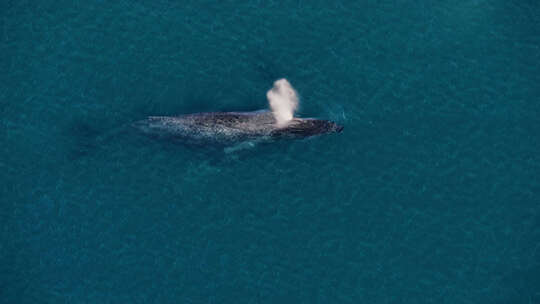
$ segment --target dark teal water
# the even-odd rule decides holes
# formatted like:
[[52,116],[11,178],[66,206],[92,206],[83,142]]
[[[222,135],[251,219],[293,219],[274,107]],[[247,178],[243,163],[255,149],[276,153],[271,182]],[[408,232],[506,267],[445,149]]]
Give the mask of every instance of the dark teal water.
[[[0,303],[540,303],[540,5],[535,1],[460,0],[456,1],[246,1],[239,4],[235,1],[0,1]],[[300,116],[332,119],[346,126],[343,133],[313,139],[264,145],[230,154],[212,150],[193,149],[118,132],[125,125],[148,116],[208,111],[255,110],[266,107],[265,93],[279,77],[287,77],[301,96]]]

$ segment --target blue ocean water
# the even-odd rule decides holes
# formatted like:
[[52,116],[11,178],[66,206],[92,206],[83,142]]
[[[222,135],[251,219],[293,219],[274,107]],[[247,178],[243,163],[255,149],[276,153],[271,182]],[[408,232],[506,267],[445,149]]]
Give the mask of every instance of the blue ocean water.
[[[540,4],[536,1],[459,0],[455,1],[191,1],[145,0],[101,1],[1,0],[0,13],[0,303],[540,303]],[[150,115],[172,115],[191,112],[255,110],[267,107],[265,94],[275,80],[285,76],[301,94],[300,116],[335,120],[346,127],[342,133],[305,140],[274,143],[227,154],[220,151],[190,148],[139,137],[121,131],[125,125]]]

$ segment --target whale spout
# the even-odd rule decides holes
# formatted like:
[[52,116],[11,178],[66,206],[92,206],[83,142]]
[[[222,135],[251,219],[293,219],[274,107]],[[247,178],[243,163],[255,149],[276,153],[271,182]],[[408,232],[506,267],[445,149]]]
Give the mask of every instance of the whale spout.
[[288,81],[285,78],[275,81],[273,87],[267,93],[267,98],[271,109],[277,124],[280,126],[284,126],[292,120],[294,116],[294,112],[297,110],[299,101],[298,95],[296,91]]

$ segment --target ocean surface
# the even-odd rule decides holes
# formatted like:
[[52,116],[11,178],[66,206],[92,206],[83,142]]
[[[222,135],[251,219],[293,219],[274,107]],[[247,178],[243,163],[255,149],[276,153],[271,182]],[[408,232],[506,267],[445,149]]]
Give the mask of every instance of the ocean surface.
[[[540,303],[540,2],[529,0],[474,0],[412,1],[390,0],[333,1],[209,1],[125,0],[115,1],[1,0],[0,5],[0,303]],[[299,116],[334,120],[346,127],[342,133],[295,141],[282,141],[227,153],[215,147],[194,148],[124,132],[127,125],[151,115],[171,115],[209,111],[247,111],[267,108],[266,91],[281,77],[287,78],[300,94]]]

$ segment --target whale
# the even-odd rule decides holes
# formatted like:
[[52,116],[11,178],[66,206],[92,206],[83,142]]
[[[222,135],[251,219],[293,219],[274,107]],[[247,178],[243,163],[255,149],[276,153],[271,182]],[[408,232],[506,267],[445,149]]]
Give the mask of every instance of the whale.
[[273,112],[268,110],[261,110],[250,112],[211,112],[187,114],[175,116],[150,116],[145,119],[135,122],[131,125],[144,134],[153,138],[168,139],[187,144],[201,145],[208,144],[215,144],[229,146],[247,142],[273,141],[284,139],[301,139],[326,134],[342,132],[344,127],[332,121],[312,118],[293,118],[285,124],[278,123]]

